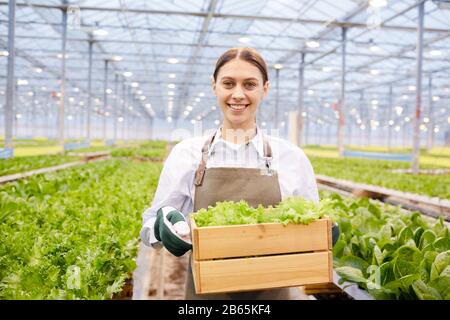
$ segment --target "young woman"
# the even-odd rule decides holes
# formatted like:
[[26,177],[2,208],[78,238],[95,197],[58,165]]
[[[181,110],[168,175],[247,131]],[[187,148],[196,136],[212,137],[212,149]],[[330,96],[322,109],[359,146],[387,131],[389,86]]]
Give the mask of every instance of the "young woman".
[[[318,191],[312,166],[302,150],[294,144],[279,138],[267,136],[256,125],[256,114],[261,102],[268,96],[269,86],[267,65],[263,59],[255,50],[248,48],[232,48],[224,53],[217,61],[212,82],[212,87],[223,115],[223,123],[211,137],[197,137],[184,140],[175,146],[166,160],[152,204],[144,213],[141,238],[145,244],[157,248],[163,246],[176,256],[181,256],[191,249],[191,242],[183,239],[182,235],[189,235],[189,227],[185,220],[189,213],[205,208],[219,201],[238,201],[244,198],[252,207],[261,204],[265,206],[276,205],[285,197],[296,195],[318,202]],[[192,278],[192,273],[189,266],[186,288],[186,299],[295,299],[296,290],[288,288],[224,294],[196,295]]]

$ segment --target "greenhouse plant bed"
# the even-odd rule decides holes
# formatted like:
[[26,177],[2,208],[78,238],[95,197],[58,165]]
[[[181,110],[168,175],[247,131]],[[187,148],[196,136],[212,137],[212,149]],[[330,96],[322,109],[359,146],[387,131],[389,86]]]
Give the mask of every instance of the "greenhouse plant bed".
[[195,287],[197,294],[246,291],[306,285],[333,282],[333,265],[331,235],[331,220],[327,218],[320,219],[307,225],[299,224],[265,223],[258,224],[203,227],[198,227],[191,217],[193,251],[191,261]]
[[113,294],[112,299],[113,300],[131,300],[133,295],[133,279],[131,278],[127,279],[126,279],[121,292]]

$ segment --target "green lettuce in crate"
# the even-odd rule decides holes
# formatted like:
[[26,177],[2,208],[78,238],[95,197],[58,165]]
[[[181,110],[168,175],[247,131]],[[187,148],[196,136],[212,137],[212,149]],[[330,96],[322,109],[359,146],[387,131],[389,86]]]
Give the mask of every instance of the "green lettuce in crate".
[[247,202],[243,200],[236,202],[231,201],[217,202],[215,206],[209,206],[208,209],[201,209],[192,214],[197,226],[201,227],[210,226],[216,226],[246,224],[267,223],[276,222],[285,224],[294,223],[308,224],[323,217],[331,207],[332,203],[327,198],[317,203],[313,202],[300,197],[289,197],[280,202],[277,206],[265,208],[261,205],[256,208],[249,206]]

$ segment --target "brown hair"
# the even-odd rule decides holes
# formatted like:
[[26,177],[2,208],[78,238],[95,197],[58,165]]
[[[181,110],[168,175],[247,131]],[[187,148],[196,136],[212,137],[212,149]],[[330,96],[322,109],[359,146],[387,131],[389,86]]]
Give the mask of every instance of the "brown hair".
[[263,85],[268,81],[268,75],[267,64],[259,53],[255,50],[247,47],[242,48],[232,48],[223,53],[217,61],[213,75],[215,81],[217,81],[217,76],[221,67],[230,61],[234,59],[240,59],[250,63],[257,67],[260,71],[262,75],[263,79]]

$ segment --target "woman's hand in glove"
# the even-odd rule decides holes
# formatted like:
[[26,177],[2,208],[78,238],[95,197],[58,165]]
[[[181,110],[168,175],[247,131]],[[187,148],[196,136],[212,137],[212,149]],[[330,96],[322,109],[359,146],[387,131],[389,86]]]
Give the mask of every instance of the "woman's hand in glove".
[[154,227],[154,233],[157,240],[161,241],[164,247],[175,256],[181,256],[193,248],[190,239],[190,229],[183,214],[173,207],[163,207],[157,211],[157,218]]

